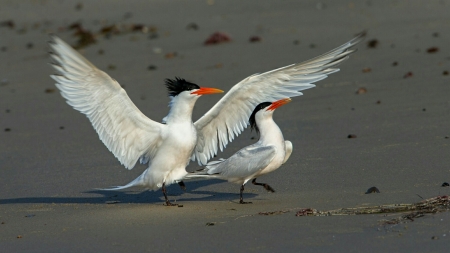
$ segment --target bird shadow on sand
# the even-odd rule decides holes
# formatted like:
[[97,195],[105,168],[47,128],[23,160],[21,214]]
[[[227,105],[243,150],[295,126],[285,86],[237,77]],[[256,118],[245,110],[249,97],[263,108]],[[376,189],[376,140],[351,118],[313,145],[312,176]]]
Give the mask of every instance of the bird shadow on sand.
[[[76,197],[31,197],[4,199],[0,199],[0,205],[7,204],[64,204],[125,204],[132,203],[139,204],[164,203],[164,198],[161,190],[153,191],[136,189],[138,190],[117,191],[94,190],[83,192],[85,194],[100,195],[102,196]],[[214,179],[209,180],[191,181],[185,182],[187,188],[185,192],[176,184],[167,187],[168,197],[171,202],[175,201],[179,203],[191,201],[232,201],[238,203],[239,195],[238,187],[233,187],[237,192],[217,192],[206,190],[197,190],[200,188],[216,184],[225,182],[225,181]],[[244,193],[244,198],[249,199],[254,197],[258,194],[248,193]]]

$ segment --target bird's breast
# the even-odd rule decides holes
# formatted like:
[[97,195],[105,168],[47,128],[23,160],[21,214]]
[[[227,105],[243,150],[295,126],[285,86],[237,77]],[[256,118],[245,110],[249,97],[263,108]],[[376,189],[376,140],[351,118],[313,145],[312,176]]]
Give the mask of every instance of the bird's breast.
[[171,148],[174,155],[181,156],[187,159],[191,156],[193,150],[196,144],[197,138],[197,132],[194,125],[193,126],[192,122],[189,124],[186,123],[182,124],[174,124],[169,127],[168,132],[166,136],[165,142],[168,148]]
[[278,143],[277,147],[276,148],[276,152],[275,156],[268,166],[262,170],[260,171],[259,175],[261,175],[269,173],[277,169],[283,164],[284,158],[286,154],[285,149],[284,142],[282,143]]

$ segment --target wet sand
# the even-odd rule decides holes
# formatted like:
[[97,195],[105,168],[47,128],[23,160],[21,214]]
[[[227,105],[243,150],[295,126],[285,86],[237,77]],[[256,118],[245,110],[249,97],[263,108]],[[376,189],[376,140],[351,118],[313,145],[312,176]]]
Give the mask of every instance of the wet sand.
[[[295,213],[302,208],[330,209],[420,202],[424,198],[450,194],[450,188],[440,186],[450,180],[450,116],[450,76],[444,71],[450,72],[450,1],[396,1],[391,3],[331,1],[237,1],[135,1],[129,3],[114,1],[78,2],[72,1],[34,1],[21,4],[1,2],[0,21],[13,20],[0,26],[0,245],[2,252],[268,252],[280,251],[329,252],[446,252],[450,243],[450,216],[447,211],[392,225],[380,225],[380,220],[398,217],[399,213],[350,216],[296,217]],[[322,81],[289,104],[277,110],[274,117],[287,139],[293,143],[294,151],[288,162],[278,170],[258,179],[271,185],[277,193],[268,193],[262,188],[247,184],[244,198],[254,204],[239,205],[239,186],[218,180],[186,181],[187,191],[183,193],[176,184],[168,188],[170,199],[184,207],[163,207],[161,191],[151,192],[136,188],[118,192],[104,192],[93,189],[126,184],[139,175],[146,167],[139,165],[130,171],[126,170],[102,144],[86,117],[68,106],[55,88],[48,56],[48,33],[54,33],[74,46],[77,40],[66,27],[78,21],[85,29],[94,32],[113,24],[143,24],[154,27],[148,33],[132,32],[96,38],[98,43],[79,49],[87,58],[122,84],[137,107],[151,119],[161,120],[168,112],[164,79],[179,76],[201,85],[227,90],[247,76],[309,59],[341,45],[363,29],[368,31],[367,39],[358,46],[359,51],[341,66],[341,71]],[[248,130],[218,155],[225,158],[254,141],[255,134]],[[222,95],[202,97],[196,104],[194,120],[207,111]],[[227,32],[233,40],[228,43],[206,46],[202,43],[215,31]],[[364,194],[371,186],[376,186],[381,193]],[[260,36],[261,42],[249,43],[250,36]],[[276,215],[258,215],[275,211],[287,211]],[[192,162],[187,170],[199,169]],[[363,86],[367,93],[355,94]]]

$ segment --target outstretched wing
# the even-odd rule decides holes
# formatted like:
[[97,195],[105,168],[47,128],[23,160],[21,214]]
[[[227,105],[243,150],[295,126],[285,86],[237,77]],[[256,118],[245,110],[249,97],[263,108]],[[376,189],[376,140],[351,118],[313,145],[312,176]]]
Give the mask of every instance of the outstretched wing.
[[98,69],[91,63],[58,37],[53,36],[50,45],[53,50],[51,54],[54,61],[52,65],[58,73],[50,76],[56,81],[56,85],[67,102],[70,105],[87,116],[104,144],[127,169],[132,169],[140,157],[142,163],[146,163],[152,158],[161,142],[161,132],[165,126],[148,118],[135,106],[119,83],[104,72]]
[[268,166],[273,159],[276,153],[276,150],[274,146],[254,147],[256,146],[252,145],[238,151],[234,155],[227,159],[221,162],[211,166],[207,166],[207,173],[211,175],[215,174],[219,174],[221,178],[227,179],[240,178],[245,178],[250,176],[263,169]]
[[298,64],[294,64],[260,74],[256,74],[248,77],[237,84],[213,107],[202,117],[195,123],[198,133],[198,141],[192,159],[193,160],[197,159],[200,165],[204,164],[220,150],[222,151],[226,146],[230,142],[246,128],[249,117],[256,106],[263,102],[271,102],[288,97],[293,97],[302,95],[301,90],[307,89],[315,87],[314,83],[326,78],[330,74],[337,72],[339,69],[335,67],[340,63],[346,60],[350,54],[357,50],[350,49],[361,40],[365,34],[363,33],[353,39],[337,48],[327,53],[313,59]]

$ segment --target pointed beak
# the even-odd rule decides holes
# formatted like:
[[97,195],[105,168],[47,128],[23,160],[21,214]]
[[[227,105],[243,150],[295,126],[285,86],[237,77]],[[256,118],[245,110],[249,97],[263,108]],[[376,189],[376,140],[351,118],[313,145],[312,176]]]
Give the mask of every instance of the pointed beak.
[[193,92],[191,92],[191,94],[200,95],[198,96],[203,95],[219,93],[223,93],[225,91],[218,89],[214,88],[200,87],[201,88]]
[[284,98],[286,99],[282,99],[274,102],[266,109],[268,110],[272,110],[272,111],[279,107],[288,103],[292,101],[291,100],[290,98]]

